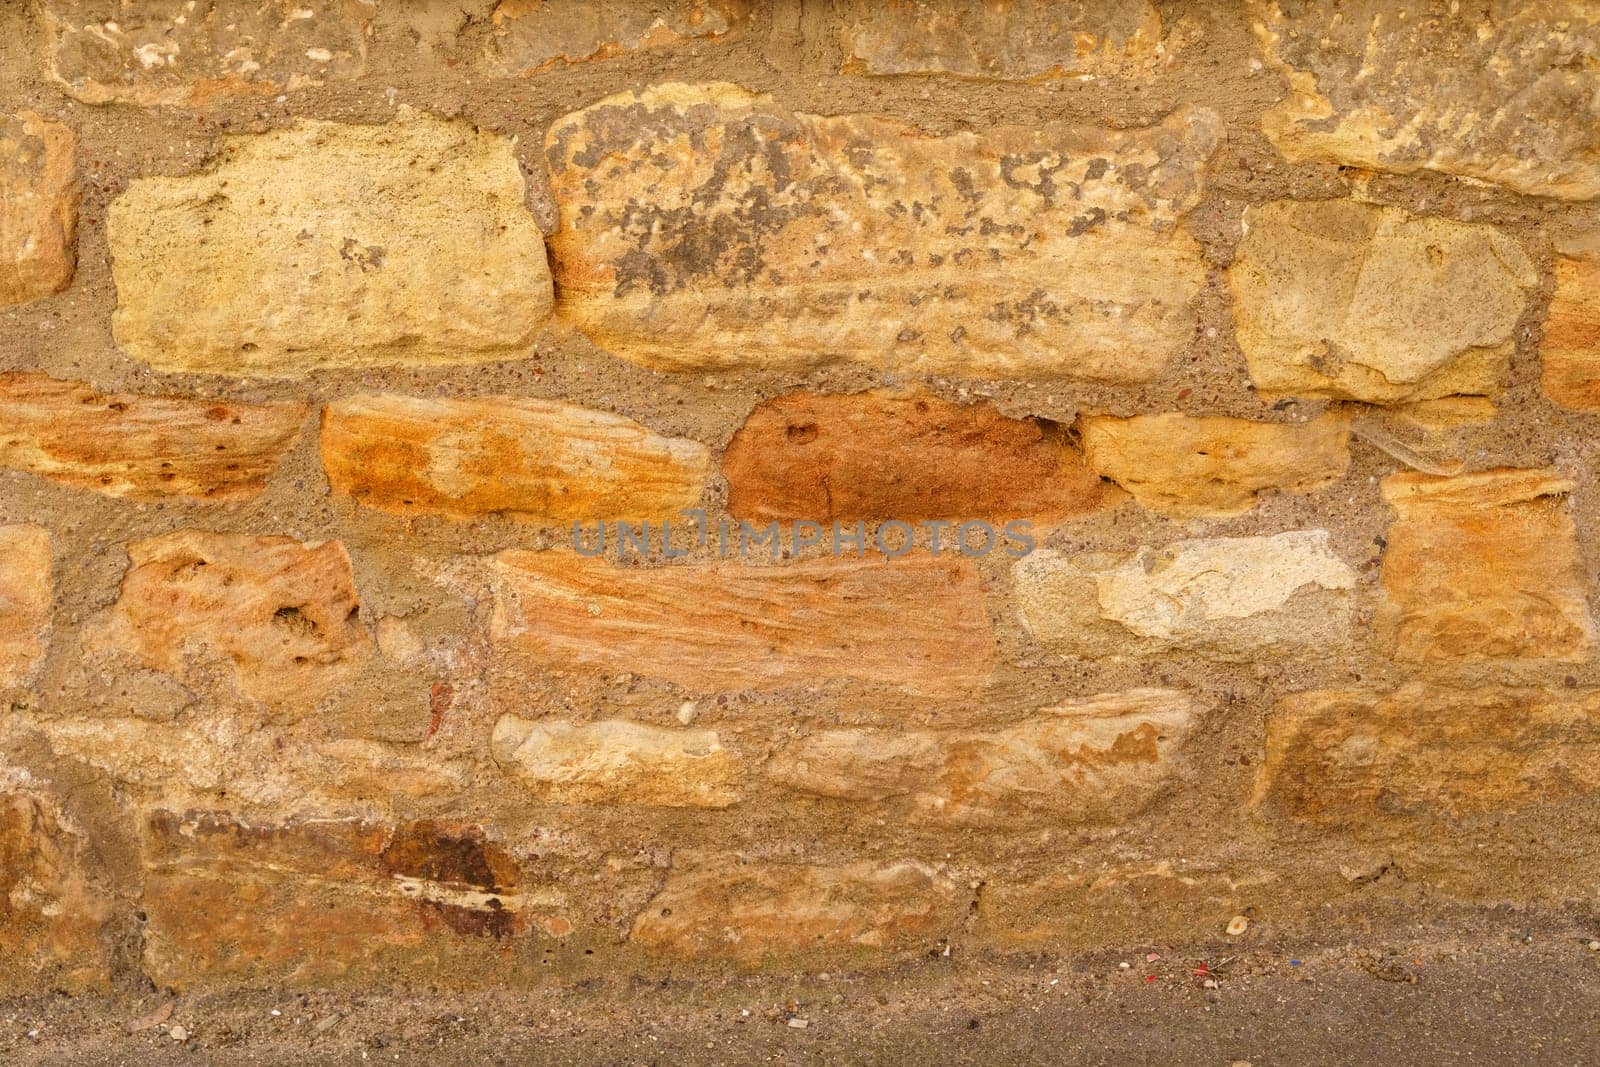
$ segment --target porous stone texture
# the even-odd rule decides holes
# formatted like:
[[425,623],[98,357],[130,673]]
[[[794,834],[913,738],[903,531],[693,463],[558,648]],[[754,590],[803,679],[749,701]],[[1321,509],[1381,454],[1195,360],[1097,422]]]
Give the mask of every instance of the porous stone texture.
[[1262,130],[1290,160],[1315,160],[1405,174],[1425,170],[1491,182],[1528,195],[1585,201],[1600,196],[1600,11],[1584,0],[1474,0],[1446,7],[1416,0],[1364,0],[1336,5],[1300,0],[1250,0],[1250,10],[1264,59],[1288,78],[1289,94],[1261,117]]
[[67,286],[75,270],[79,190],[76,173],[76,138],[69,126],[45,119],[30,111],[0,116],[0,307],[28,302],[55,293]]
[[1086,465],[1067,428],[1047,420],[1007,418],[988,404],[956,405],[935,396],[879,391],[852,395],[792,394],[759,404],[736,433],[724,453],[722,469],[729,486],[729,511],[740,517],[814,520],[1026,518],[1057,520],[1092,511],[1115,499]]
[[1147,509],[1176,518],[1237,516],[1253,509],[1263,492],[1312,492],[1342,478],[1350,463],[1348,419],[1329,414],[1305,423],[1268,423],[1225,417],[1194,417],[1173,413],[1129,417],[1085,416],[1076,424],[1090,468],[1126,489]]
[[802,739],[780,752],[768,772],[784,786],[818,796],[879,805],[900,817],[967,822],[1015,822],[1048,816],[1053,824],[1126,818],[1144,807],[1172,773],[1173,755],[1199,720],[1199,707],[1185,694],[1168,690],[1140,690],[1063,703],[1007,728],[987,732],[851,730],[824,731]]
[[[496,594],[492,637],[501,648],[530,656],[549,669],[629,672],[669,681],[696,693],[730,689],[776,689],[849,681],[934,699],[958,696],[981,687],[993,666],[995,648],[976,567],[967,559],[921,554],[892,561],[840,558],[753,567],[735,560],[640,569],[558,550],[535,552],[508,550],[495,558]],[[917,626],[917,640],[906,639],[910,625]]]
[[499,76],[528,76],[567,64],[606,59],[631,52],[697,41],[717,41],[743,28],[750,14],[747,0],[660,0],[647,4],[618,0],[499,0],[491,15],[492,31],[485,57],[485,70]]
[[1516,241],[1488,225],[1414,215],[1398,208],[1335,199],[1331,201],[1279,201],[1250,207],[1244,218],[1244,236],[1230,271],[1236,335],[1257,389],[1270,394],[1332,397],[1379,403],[1425,400],[1457,394],[1491,395],[1499,390],[1515,346],[1514,330],[1539,279],[1535,265]]
[[28,681],[35,671],[43,655],[53,616],[54,594],[50,532],[36,524],[0,525],[0,690]]
[[1266,719],[1266,756],[1257,781],[1254,802],[1266,812],[1314,825],[1371,828],[1397,823],[1449,819],[1570,802],[1600,790],[1600,696],[1591,691],[1494,686],[1459,689],[1414,682],[1390,692],[1361,689],[1296,693],[1282,699]]
[[1555,290],[1551,298],[1540,350],[1543,390],[1550,399],[1565,407],[1586,411],[1600,410],[1600,256],[1562,256],[1555,263]]
[[118,298],[112,325],[118,343],[130,356],[163,370],[288,378],[322,368],[412,364],[448,364],[512,358],[530,347],[551,304],[551,285],[540,232],[524,202],[525,182],[508,138],[404,108],[386,125],[362,126],[303,119],[284,129],[229,138],[211,167],[189,176],[140,178],[112,203],[107,228]]
[[1398,516],[1388,532],[1382,567],[1383,602],[1377,623],[1393,643],[1396,657],[1413,662],[1512,659],[1586,660],[1594,646],[1594,625],[1587,603],[1587,573],[1564,501],[1573,484],[1550,469],[1499,469],[1443,478],[1411,472],[1392,475],[1382,481],[1382,495]]
[[1029,81],[1056,77],[1121,76],[1152,73],[1165,59],[1161,15],[1148,0],[1110,0],[1061,4],[1035,0],[998,4],[982,0],[912,0],[902,3],[879,3],[872,0],[834,0],[845,72],[875,75],[940,74],[1006,81]]
[[545,148],[561,219],[550,245],[561,316],[614,355],[666,370],[802,370],[844,362],[904,373],[1139,382],[1157,377],[1193,336],[1194,303],[1206,279],[1200,247],[1180,220],[1202,193],[1205,167],[1222,137],[1218,116],[1204,109],[1182,107],[1155,126],[1122,130],[1052,125],[933,136],[899,120],[868,115],[826,117],[791,111],[770,97],[719,83],[663,85],[606,98],[551,125]]
[[261,97],[360,76],[366,64],[366,26],[378,7],[374,0],[95,0],[39,0],[49,38],[49,74],[71,97],[88,104],[123,103],[150,106],[202,107],[226,97]]
[[85,628],[84,645],[87,651],[125,654],[141,665],[172,675],[190,686],[258,701],[271,706],[304,711],[353,673],[372,652],[372,641],[358,619],[359,606],[349,556],[339,542],[304,544],[291,538],[185,530],[128,545],[129,564],[116,602]]
[[491,742],[495,759],[505,771],[528,786],[539,798],[559,803],[633,804],[672,807],[726,808],[738,800],[743,769],[737,756],[721,745],[715,730],[670,729],[619,720],[580,724],[527,719],[507,714],[496,722]]
[[1355,572],[1332,550],[1326,530],[1298,530],[1267,536],[1186,540],[1160,548],[1142,547],[1131,555],[1088,553],[1071,556],[1049,549],[1036,551],[1015,564],[1014,579],[1023,622],[1040,645],[1063,654],[1086,657],[1158,654],[1171,649],[1202,649],[1216,657],[1303,654],[1347,643],[1351,634]]
[[336,401],[323,409],[321,455],[332,488],[368,507],[398,514],[433,514],[459,518],[503,512],[549,521],[671,519],[698,502],[711,469],[709,450],[697,441],[661,436],[622,416],[553,401],[495,397],[465,400],[416,398],[394,395],[364,395]]
[[301,403],[245,404],[177,396],[103,395],[83,383],[57,380],[41,374],[0,374],[0,466],[34,474],[60,483],[113,496],[146,499],[181,496],[220,500],[245,498],[258,494],[295,438],[307,410]]
[[655,954],[690,960],[724,960],[748,967],[784,960],[851,959],[863,951],[905,953],[919,948],[932,949],[951,933],[966,911],[968,892],[924,863],[904,861],[880,864],[864,862],[842,867],[800,867],[756,864],[698,869],[675,875],[646,906],[633,925],[629,940]]

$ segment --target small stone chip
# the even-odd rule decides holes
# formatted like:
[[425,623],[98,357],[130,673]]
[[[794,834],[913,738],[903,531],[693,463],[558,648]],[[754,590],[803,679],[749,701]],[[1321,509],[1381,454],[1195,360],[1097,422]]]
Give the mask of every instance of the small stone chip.
[[1246,932],[1249,926],[1249,920],[1246,916],[1240,915],[1236,915],[1228,922],[1226,929],[1227,936],[1239,936]]

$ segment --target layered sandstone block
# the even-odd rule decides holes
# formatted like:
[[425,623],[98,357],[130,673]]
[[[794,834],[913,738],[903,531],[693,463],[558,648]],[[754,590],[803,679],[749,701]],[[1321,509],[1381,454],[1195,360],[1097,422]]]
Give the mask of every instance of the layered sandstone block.
[[1585,0],[1527,0],[1515,3],[1472,2],[1444,8],[1415,0],[1365,0],[1337,5],[1276,0],[1251,0],[1250,7],[1264,59],[1288,77],[1289,95],[1262,118],[1265,135],[1291,160],[1316,160],[1399,173],[1427,170],[1490,182],[1526,194],[1584,201],[1600,195],[1600,10]]
[[237,499],[255,495],[292,444],[306,410],[301,403],[250,404],[175,396],[103,395],[82,383],[56,380],[38,373],[0,374],[0,466],[26,471],[70,486],[133,499],[187,496],[209,499]]
[[1311,824],[1360,828],[1411,820],[1518,811],[1594,795],[1600,788],[1600,695],[1587,691],[1490,686],[1450,689],[1415,681],[1391,692],[1360,690],[1305,692],[1284,697],[1266,720],[1266,758],[1257,781],[1254,802],[1269,811]]
[[658,435],[628,418],[555,401],[501,397],[466,399],[426,399],[389,395],[362,395],[334,401],[324,410],[321,439],[322,459],[332,487],[368,507],[399,514],[435,514],[458,518],[503,512],[549,521],[670,519],[697,505],[710,471],[709,449],[695,441]]
[[226,138],[220,157],[205,171],[181,177],[139,177],[111,204],[107,232],[119,298],[112,325],[118,343],[131,356],[166,371],[290,377],[317,369],[395,364],[455,364],[517,357],[530,345],[552,302],[542,235],[524,203],[525,183],[509,138],[402,108],[387,125],[361,126],[302,119],[285,129]]
[[538,932],[570,932],[558,896],[529,883],[516,858],[474,825],[424,821],[397,824],[353,819],[310,819],[261,824],[218,812],[154,812],[144,826],[145,877],[140,907],[147,914],[142,965],[155,981],[179,989],[230,984],[362,982],[393,980],[398,974],[454,985],[502,972],[505,945]]
[[66,288],[75,270],[79,190],[76,174],[76,137],[67,126],[44,119],[29,111],[12,116],[0,114],[0,307],[28,302]]
[[725,808],[739,800],[744,772],[739,757],[721,744],[716,730],[667,729],[618,719],[581,724],[529,719],[507,714],[497,721],[490,741],[496,763],[541,799],[561,803],[590,803],[677,807]]
[[1234,326],[1256,387],[1265,393],[1332,397],[1379,403],[1425,400],[1457,394],[1489,395],[1498,391],[1515,347],[1514,330],[1539,279],[1536,267],[1517,242],[1489,225],[1412,215],[1400,209],[1337,199],[1333,201],[1277,201],[1250,207],[1244,217],[1245,232],[1229,274],[1234,297]]
[[1085,416],[1076,424],[1089,465],[1097,473],[1118,483],[1148,509],[1176,518],[1236,516],[1252,509],[1266,492],[1312,492],[1342,477],[1350,462],[1348,419],[1329,414],[1302,424],[1276,424],[1226,417],[1195,417],[1168,413],[1129,417]]
[[1026,378],[1065,376],[1130,383],[1155,378],[1192,337],[1194,301],[1206,279],[1200,246],[1181,223],[1201,194],[1206,165],[1221,138],[1221,122],[1213,112],[1187,107],[1149,128],[1005,127],[935,137],[897,120],[867,115],[828,117],[792,112],[772,99],[726,84],[669,84],[606,98],[551,125],[545,147],[562,226],[550,241],[561,314],[609,352],[654,368],[798,370],[852,362],[891,372]]
[[495,557],[496,591],[493,638],[500,647],[527,655],[549,669],[629,673],[676,683],[690,690],[773,689],[851,681],[928,698],[947,698],[971,693],[983,684],[994,664],[994,637],[985,611],[978,572],[969,559],[919,554],[891,561],[831,559],[776,565],[750,565],[733,560],[635,569],[562,551],[510,551]]
[[32,678],[43,656],[54,607],[53,559],[49,532],[42,527],[26,524],[0,526],[0,689],[26,683]]
[[1197,701],[1177,691],[1151,689],[1071,701],[1045,710],[1015,725],[991,731],[826,730],[801,739],[780,752],[768,767],[773,779],[803,793],[880,805],[898,817],[988,824],[1047,814],[1055,822],[1088,822],[1130,817],[1151,800],[1173,773],[1173,756],[1201,717]]
[[1569,408],[1589,411],[1600,410],[1600,257],[1558,257],[1555,266],[1556,288],[1551,300],[1540,350],[1543,391],[1555,402]]
[[1104,0],[1100,3],[1064,5],[1038,0],[996,4],[980,0],[912,0],[902,3],[882,3],[871,0],[834,0],[834,16],[846,72],[875,75],[938,74],[1003,81],[1028,81],[1058,77],[1135,75],[1152,73],[1166,57],[1161,16],[1148,0]]
[[673,874],[635,920],[629,940],[655,954],[686,960],[730,961],[747,967],[802,959],[834,961],[935,948],[956,929],[967,910],[969,891],[925,864],[909,861],[880,865],[865,861],[841,867],[764,864],[720,864]]
[[1550,469],[1498,469],[1446,478],[1408,472],[1384,478],[1381,494],[1399,516],[1388,532],[1382,568],[1383,605],[1377,620],[1401,660],[1413,662],[1520,659],[1587,660],[1594,643],[1594,624],[1587,605],[1587,574],[1564,499],[1573,484]]
[[1052,521],[1095,510],[1111,500],[1063,426],[1045,420],[1008,418],[988,404],[957,405],[931,395],[877,391],[851,395],[790,394],[759,404],[736,433],[724,453],[722,468],[729,485],[728,511],[743,518],[807,519],[819,522],[865,519],[1003,519],[1023,517]]
[[339,542],[304,544],[291,538],[183,530],[129,544],[130,565],[115,603],[85,629],[84,644],[86,651],[127,654],[136,662],[206,690],[220,689],[276,707],[305,709],[351,676],[371,654],[372,642],[359,619],[359,603],[349,556]]
[[722,40],[748,22],[750,4],[745,0],[667,0],[646,5],[622,0],[500,0],[491,16],[492,31],[484,61],[489,73],[505,76],[527,76],[565,64],[609,58],[621,54],[689,42]]
[[1089,659],[1153,654],[1176,650],[1199,650],[1220,659],[1250,658],[1263,654],[1301,654],[1349,643],[1356,573],[1332,550],[1326,530],[1298,530],[1267,536],[1185,540],[1157,549],[1142,547],[1133,554],[1083,553],[1073,557],[1054,550],[1039,550],[1020,560],[1014,568],[1016,594],[1023,621],[1035,639],[1048,650]]
[[133,4],[111,0],[40,0],[49,42],[49,73],[69,95],[83,102],[198,107],[229,97],[259,97],[359,76],[365,70],[367,25],[377,8],[375,0],[145,0]]
[[76,992],[108,990],[112,979],[114,904],[105,886],[95,877],[90,864],[94,846],[53,797],[24,785],[25,779],[0,772],[0,990],[8,995],[63,989]]

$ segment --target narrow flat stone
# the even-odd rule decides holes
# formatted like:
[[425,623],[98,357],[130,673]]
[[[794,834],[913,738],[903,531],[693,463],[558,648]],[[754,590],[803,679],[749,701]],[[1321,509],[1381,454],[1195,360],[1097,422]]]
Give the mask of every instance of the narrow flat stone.
[[1180,692],[1150,689],[1070,701],[1005,728],[990,731],[834,730],[818,732],[783,749],[768,767],[777,782],[804,793],[881,805],[899,817],[987,823],[1044,815],[1063,822],[1081,823],[1131,817],[1154,797],[1173,772],[1172,757],[1198,720],[1198,704]]
[[1520,193],[1574,200],[1600,197],[1600,10],[1586,0],[1522,0],[1516,3],[1469,2],[1444,8],[1417,0],[1370,0],[1334,5],[1277,0],[1251,0],[1250,8],[1264,59],[1289,79],[1288,97],[1262,117],[1265,134],[1290,161],[1315,160],[1396,173],[1431,171],[1495,183]]
[[730,961],[747,967],[805,958],[826,960],[829,964],[933,946],[958,924],[966,909],[969,893],[921,862],[878,864],[864,862],[841,867],[764,864],[716,866],[673,874],[635,920],[629,940],[654,954],[691,960]]
[[1536,267],[1518,243],[1490,225],[1413,215],[1399,208],[1338,201],[1276,201],[1250,207],[1244,215],[1245,234],[1228,274],[1234,295],[1234,328],[1256,386],[1262,393],[1343,398],[1378,403],[1398,403],[1460,394],[1491,395],[1498,391],[1515,347],[1514,330],[1539,279]]
[[26,683],[32,678],[43,656],[54,607],[53,559],[49,531],[36,525],[17,524],[0,526],[0,689]]
[[492,636],[501,647],[528,655],[550,668],[624,672],[665,680],[695,691],[813,686],[848,680],[924,697],[950,697],[971,692],[982,685],[993,666],[994,642],[975,565],[962,557],[920,555],[888,561],[833,559],[769,565],[729,561],[643,568],[622,566],[564,551],[510,551],[496,556],[496,606]]
[[1077,425],[1090,468],[1129,491],[1144,507],[1174,518],[1238,516],[1252,509],[1265,492],[1311,492],[1341,478],[1350,464],[1348,419],[1329,414],[1305,423],[1279,424],[1224,417],[1194,417],[1169,413],[1130,417],[1084,416]]
[[492,31],[485,57],[487,71],[498,76],[529,76],[566,64],[601,60],[641,50],[666,48],[687,42],[720,40],[742,28],[750,17],[748,0],[657,0],[649,5],[620,0],[500,0],[491,15]]
[[510,138],[402,108],[387,125],[363,126],[300,119],[288,128],[224,138],[221,156],[206,170],[188,176],[136,178],[111,205],[107,229],[119,302],[112,318],[116,341],[129,355],[164,371],[291,377],[322,368],[454,364],[512,358],[526,353],[552,303],[542,235],[524,202],[525,184]]
[[1088,468],[1065,427],[1044,419],[1010,419],[987,404],[957,405],[934,396],[878,391],[851,395],[791,394],[759,404],[728,444],[721,464],[729,486],[729,512],[742,518],[808,519],[820,522],[863,519],[1060,519],[1092,511],[1115,499]]
[[554,802],[680,807],[725,808],[739,800],[743,769],[737,755],[722,746],[715,730],[670,729],[616,719],[582,724],[528,719],[506,714],[496,722],[490,745],[496,763],[542,799]]
[[1416,681],[1391,692],[1358,689],[1297,693],[1283,698],[1266,718],[1266,757],[1258,776],[1253,803],[1267,810],[1309,823],[1363,827],[1403,820],[1453,818],[1480,813],[1509,813],[1594,795],[1600,788],[1600,694],[1590,691],[1482,686],[1451,690]]
[[834,0],[837,36],[845,55],[844,72],[874,75],[941,74],[996,81],[1028,81],[1064,77],[1113,77],[1153,73],[1166,57],[1160,15],[1147,0],[1103,0],[1090,4],[1064,5],[1043,0],[1019,0],[1001,5],[984,0],[912,0],[902,3],[883,3],[876,0]]
[[1221,119],[1210,111],[1185,106],[1149,128],[1005,127],[935,137],[897,120],[867,115],[828,117],[789,112],[769,97],[720,84],[670,84],[613,96],[554,122],[545,145],[562,226],[550,242],[561,315],[610,353],[656,368],[678,370],[755,369],[794,372],[831,364],[862,364],[887,372],[1016,378],[1071,377],[1137,383],[1155,378],[1194,336],[1193,307],[1207,275],[1201,247],[1180,221],[1200,197],[1206,165],[1222,137]]
[[1381,494],[1399,516],[1388,530],[1380,580],[1385,597],[1376,620],[1400,659],[1411,662],[1511,659],[1586,660],[1594,645],[1594,624],[1587,605],[1587,573],[1564,499],[1573,484],[1549,469],[1499,469],[1447,477],[1408,472],[1384,478]]
[[22,112],[14,116],[0,115],[0,307],[28,302],[65,289],[75,270],[79,188],[76,176],[76,137],[67,126],[43,119],[33,112]]
[[49,74],[71,97],[89,104],[123,103],[150,106],[202,107],[225,98],[264,96],[361,76],[366,66],[366,27],[377,6],[370,0],[141,0],[137,4],[113,0],[40,0],[49,42]]
[[172,396],[101,395],[83,383],[56,380],[40,373],[0,374],[0,466],[26,471],[64,484],[113,496],[143,499],[184,496],[212,499],[239,499],[257,495],[296,437],[306,407],[299,403],[252,404]]
[[143,846],[146,867],[139,907],[146,915],[141,964],[153,980],[175,989],[225,988],[288,981],[368,986],[400,971],[438,978],[476,973],[493,985],[508,945],[551,922],[550,901],[526,880],[515,858],[476,825],[420,821],[401,823],[343,818],[244,820],[225,812],[156,810],[146,821]]
[[304,544],[291,538],[183,530],[129,544],[130,565],[115,603],[86,627],[84,646],[90,652],[120,652],[204,691],[215,687],[207,678],[213,670],[231,679],[237,694],[277,707],[306,708],[352,674],[371,653],[372,643],[358,619],[358,600],[349,556],[339,542]]
[[1143,547],[1133,554],[1086,553],[1072,558],[1054,550],[1039,550],[1018,561],[1014,570],[1018,602],[1025,625],[1040,644],[1053,651],[1091,659],[1154,654],[1173,649],[1196,649],[1222,659],[1251,657],[1266,652],[1294,654],[1336,646],[1349,640],[1355,572],[1332,551],[1326,530],[1298,530],[1267,536],[1182,540],[1160,549]]
[[1589,411],[1600,410],[1600,257],[1558,257],[1555,266],[1556,288],[1551,300],[1540,350],[1543,391],[1555,402],[1569,408]]
[[322,459],[332,487],[366,506],[398,514],[436,514],[463,519],[502,511],[545,521],[671,519],[698,503],[711,469],[709,448],[692,440],[660,436],[628,418],[557,401],[503,397],[464,399],[426,399],[392,395],[364,395],[334,401],[324,409],[321,438]]

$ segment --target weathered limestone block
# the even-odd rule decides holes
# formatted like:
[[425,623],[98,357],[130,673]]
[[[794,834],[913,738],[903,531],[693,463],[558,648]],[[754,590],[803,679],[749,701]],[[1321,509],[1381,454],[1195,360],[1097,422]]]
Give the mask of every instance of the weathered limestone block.
[[987,731],[824,730],[792,744],[775,757],[768,771],[781,784],[814,795],[878,804],[910,817],[965,822],[1007,822],[1031,814],[1048,814],[1056,821],[1089,822],[1132,817],[1155,796],[1173,772],[1173,755],[1199,720],[1199,706],[1190,697],[1175,691],[1150,689],[1098,696],[1048,708],[1014,726]]
[[1251,207],[1244,215],[1245,234],[1229,272],[1234,298],[1234,328],[1256,386],[1262,393],[1336,397],[1378,403],[1424,400],[1457,394],[1488,395],[1497,391],[1515,347],[1514,329],[1539,278],[1534,264],[1516,241],[1489,225],[1412,215],[1401,209],[1343,200],[1277,201]]
[[0,466],[26,471],[71,486],[134,499],[188,496],[210,499],[240,499],[263,491],[267,478],[294,441],[306,409],[300,402],[253,404],[172,396],[102,395],[82,383],[56,380],[39,373],[0,374]]
[[321,741],[298,736],[237,714],[212,712],[169,723],[129,717],[58,718],[16,710],[0,726],[0,743],[26,735],[42,736],[54,753],[94,767],[139,794],[170,804],[180,798],[190,804],[249,803],[286,815],[302,813],[318,814],[329,804],[344,800],[381,800],[447,795],[465,785],[460,770],[442,758],[356,738]]
[[485,58],[488,72],[502,76],[527,76],[564,64],[605,59],[635,51],[658,48],[686,42],[721,40],[744,26],[750,13],[748,0],[659,0],[649,5],[622,0],[500,0],[492,15],[492,33]]
[[32,112],[22,112],[13,117],[0,115],[0,307],[28,302],[66,288],[75,270],[79,188],[76,177],[76,137],[67,126],[44,119]]
[[827,117],[790,112],[770,98],[720,84],[666,85],[610,97],[553,123],[545,144],[562,226],[550,242],[561,315],[615,355],[659,369],[800,369],[855,362],[889,372],[1027,378],[1066,376],[1127,383],[1154,379],[1193,337],[1193,302],[1206,280],[1202,250],[1181,220],[1199,199],[1206,165],[1223,135],[1219,117],[1188,106],[1149,128],[1002,127],[935,137],[897,120],[869,115]]
[[616,719],[582,724],[528,719],[509,714],[497,720],[491,742],[492,755],[500,767],[542,799],[559,803],[619,804],[674,807],[725,808],[739,800],[744,772],[738,756],[721,745],[717,732],[706,729],[670,729]]
[[109,894],[94,879],[87,865],[88,841],[52,799],[6,776],[0,778],[0,993],[7,995],[63,989],[76,992],[110,990],[112,949],[105,931],[114,907]]
[[1586,0],[1470,0],[1445,6],[1420,0],[1356,0],[1335,5],[1301,0],[1251,0],[1251,10],[1264,59],[1289,78],[1289,96],[1263,116],[1263,132],[1290,161],[1315,160],[1400,173],[1428,170],[1495,183],[1521,193],[1581,201],[1600,196],[1600,10]]
[[1380,581],[1386,597],[1378,616],[1379,627],[1393,643],[1397,659],[1414,662],[1507,659],[1584,660],[1594,645],[1594,624],[1588,609],[1586,571],[1563,497],[1573,486],[1551,469],[1497,469],[1445,478],[1409,472],[1390,476],[1382,482],[1382,495],[1399,516],[1387,534]]
[[373,0],[110,0],[40,0],[49,39],[49,73],[69,95],[85,103],[202,107],[220,98],[267,95],[361,76],[365,68],[367,23],[377,7]]
[[1106,77],[1152,73],[1165,59],[1160,15],[1148,0],[1104,0],[1066,5],[1037,0],[998,4],[985,0],[913,0],[889,4],[874,0],[835,0],[834,11],[846,72],[879,75],[943,73],[972,78],[1008,81],[1028,81],[1056,77]]
[[448,983],[492,979],[505,943],[536,930],[571,931],[557,895],[528,883],[515,857],[474,825],[423,821],[396,825],[347,819],[310,819],[268,824],[242,820],[223,813],[156,811],[146,823],[146,873],[140,905],[146,916],[143,965],[153,980],[176,989],[286,981],[311,985],[330,981],[391,982],[400,974]]
[[131,356],[166,371],[291,377],[320,368],[454,364],[519,357],[532,342],[552,300],[542,235],[524,202],[525,183],[509,138],[403,108],[387,125],[360,126],[302,119],[281,130],[224,138],[222,153],[209,169],[188,176],[136,178],[110,208],[107,230],[119,300],[112,324],[116,340]]
[[372,643],[358,618],[359,604],[349,557],[340,542],[304,544],[291,538],[185,530],[129,544],[130,563],[117,602],[85,628],[84,645],[89,652],[119,652],[204,690],[215,687],[210,679],[220,673],[239,695],[279,708],[311,705],[356,671],[371,653]]
[[1600,257],[1558,257],[1555,266],[1556,288],[1551,300],[1540,352],[1543,391],[1556,403],[1578,410],[1600,410]]
[[970,893],[933,869],[915,861],[881,865],[866,861],[842,867],[787,865],[720,865],[674,874],[634,921],[630,939],[652,953],[687,960],[727,960],[746,967],[806,957],[836,961],[932,947],[955,930],[966,910]]
[[1143,547],[1131,555],[1087,553],[1072,558],[1053,550],[1039,550],[1018,561],[1013,572],[1023,621],[1037,641],[1051,651],[1088,658],[1147,655],[1175,649],[1203,651],[1218,658],[1246,658],[1265,652],[1292,654],[1330,648],[1349,641],[1355,572],[1332,551],[1326,530],[1298,530],[1267,536],[1186,540],[1158,549]]
[[1065,427],[1044,419],[1010,419],[988,404],[956,405],[932,395],[905,394],[884,390],[852,395],[791,394],[759,404],[727,446],[721,467],[729,485],[729,512],[742,518],[830,520],[1024,518],[1052,521],[1096,510],[1114,498],[1088,468]]
[[1254,803],[1271,812],[1309,823],[1358,827],[1399,819],[1452,818],[1483,812],[1513,812],[1596,794],[1600,789],[1600,695],[1592,691],[1482,686],[1452,690],[1414,681],[1395,691],[1337,690],[1297,693],[1283,698],[1266,718],[1266,757],[1257,780]]
[[982,686],[994,664],[994,641],[976,568],[968,558],[919,554],[890,561],[827,559],[778,565],[748,564],[734,561],[642,568],[622,566],[561,551],[509,551],[496,556],[496,604],[492,630],[497,645],[529,655],[551,670],[584,669],[662,679],[695,691],[748,688],[765,690],[848,681],[922,697],[945,698],[968,694]]
[[1265,492],[1311,492],[1341,478],[1350,462],[1348,419],[1329,414],[1302,424],[1278,424],[1223,417],[1195,417],[1168,413],[1130,417],[1084,416],[1077,425],[1090,468],[1129,491],[1146,508],[1174,518],[1236,516],[1251,510]]
[[31,680],[44,654],[54,603],[53,559],[49,531],[34,524],[0,525],[0,689],[27,683]]
[[698,504],[711,468],[709,449],[695,441],[658,435],[628,418],[557,401],[503,397],[467,399],[423,399],[392,395],[365,395],[336,400],[323,411],[321,454],[332,487],[367,506],[398,514],[438,514],[461,519],[504,511],[547,521],[669,519]]

